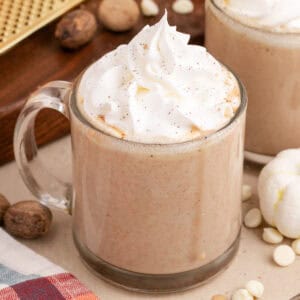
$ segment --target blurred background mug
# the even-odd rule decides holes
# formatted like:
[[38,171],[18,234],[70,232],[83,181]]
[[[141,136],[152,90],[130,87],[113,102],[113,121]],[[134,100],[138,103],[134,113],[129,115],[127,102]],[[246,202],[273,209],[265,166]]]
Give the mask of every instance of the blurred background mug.
[[243,22],[239,19],[232,17],[222,8],[217,5],[215,0],[207,0],[206,5],[206,24],[205,41],[208,51],[237,74],[245,85],[249,99],[246,122],[245,155],[247,159],[260,163],[266,163],[274,156],[284,149],[300,147],[300,47],[300,32],[277,32],[264,28],[258,28],[247,25],[247,19]]

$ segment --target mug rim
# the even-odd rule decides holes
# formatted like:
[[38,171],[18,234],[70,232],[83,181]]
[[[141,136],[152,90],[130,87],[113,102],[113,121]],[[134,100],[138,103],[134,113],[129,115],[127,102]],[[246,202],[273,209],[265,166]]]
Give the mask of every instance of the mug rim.
[[233,118],[226,124],[222,127],[206,136],[198,137],[188,140],[180,142],[168,143],[147,143],[136,141],[129,140],[120,138],[112,135],[105,131],[100,129],[95,126],[85,118],[78,107],[78,92],[82,77],[85,73],[93,64],[92,64],[85,68],[75,80],[69,96],[69,108],[80,122],[87,127],[92,130],[102,134],[109,138],[113,139],[112,140],[130,145],[137,145],[147,147],[157,147],[161,148],[176,147],[190,145],[197,143],[203,144],[211,141],[216,139],[226,131],[230,130],[233,126],[243,115],[247,108],[248,98],[245,86],[234,72],[229,68],[217,60],[220,64],[224,66],[234,77],[237,81],[240,93],[240,105]]
[[287,32],[277,31],[273,31],[265,27],[266,28],[261,28],[253,26],[250,25],[242,22],[238,19],[228,13],[215,2],[215,0],[209,0],[209,1],[217,11],[218,11],[223,15],[231,20],[231,21],[235,22],[244,27],[261,33],[270,34],[276,36],[288,36],[292,37],[295,36],[300,37],[300,31],[298,32]]

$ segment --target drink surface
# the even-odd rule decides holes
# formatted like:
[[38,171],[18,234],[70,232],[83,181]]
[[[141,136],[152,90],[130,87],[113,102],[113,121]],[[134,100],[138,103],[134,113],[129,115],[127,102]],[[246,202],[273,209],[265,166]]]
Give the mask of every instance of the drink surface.
[[83,75],[78,92],[78,106],[83,116],[95,127],[114,136],[128,140],[146,143],[172,143],[181,142],[208,135],[220,129],[230,122],[240,104],[239,88],[236,80],[232,74],[209,54],[204,47],[193,45],[188,45],[189,35],[177,32],[175,27],[169,26],[166,14],[160,22],[152,26],[146,26],[133,39],[128,45],[122,45],[95,62]]
[[300,32],[300,0],[253,0],[249,1],[241,0],[213,0],[214,3],[228,14],[244,24],[257,28],[265,29],[277,32]]

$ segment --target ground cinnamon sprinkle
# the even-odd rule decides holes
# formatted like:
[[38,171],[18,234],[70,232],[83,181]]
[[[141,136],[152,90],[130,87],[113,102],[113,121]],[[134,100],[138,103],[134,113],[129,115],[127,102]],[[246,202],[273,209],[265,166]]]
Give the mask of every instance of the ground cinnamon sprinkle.
[[113,125],[107,125],[110,127],[114,130],[120,135],[123,140],[126,136],[125,132],[120,129],[117,127]]
[[105,122],[105,116],[103,115],[98,115],[98,119],[103,120],[101,121]]
[[[106,122],[107,127],[108,126],[118,133],[123,140],[126,136],[125,132],[120,129],[117,127],[113,125],[107,124]],[[105,122],[105,116],[103,115],[98,115],[97,118],[102,121]]]

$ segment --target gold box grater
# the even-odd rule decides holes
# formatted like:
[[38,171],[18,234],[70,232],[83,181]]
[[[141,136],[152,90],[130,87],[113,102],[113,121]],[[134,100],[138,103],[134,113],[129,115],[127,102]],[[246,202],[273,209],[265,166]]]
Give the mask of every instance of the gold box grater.
[[44,26],[70,9],[84,1],[82,0],[0,0],[0,54],[2,54],[22,40],[37,30]]

